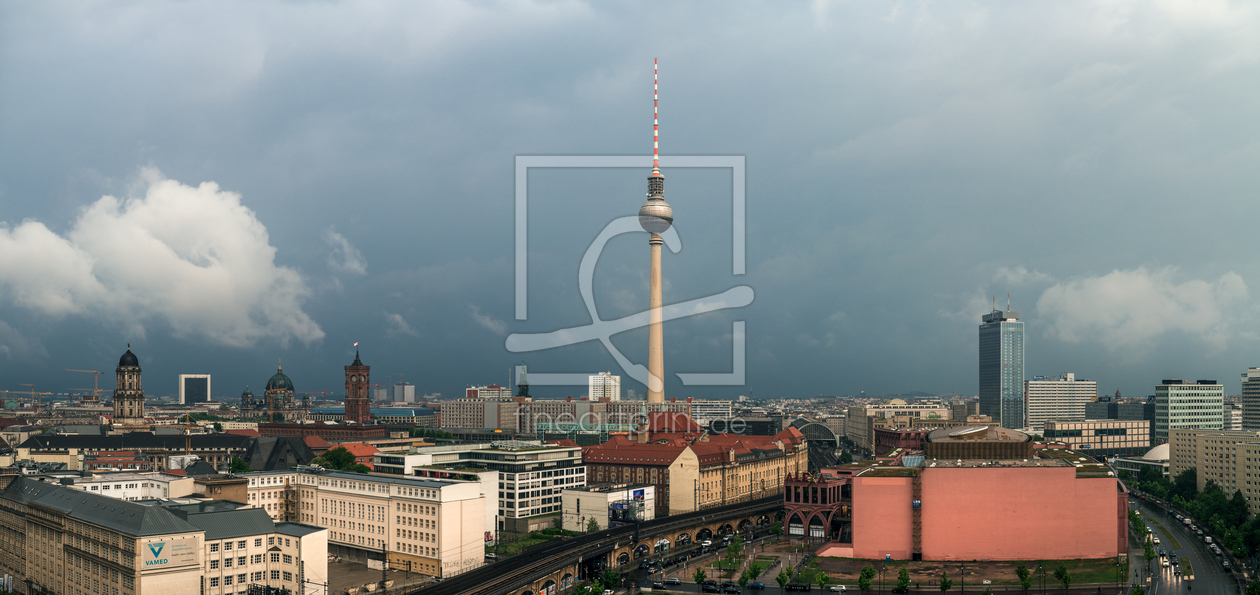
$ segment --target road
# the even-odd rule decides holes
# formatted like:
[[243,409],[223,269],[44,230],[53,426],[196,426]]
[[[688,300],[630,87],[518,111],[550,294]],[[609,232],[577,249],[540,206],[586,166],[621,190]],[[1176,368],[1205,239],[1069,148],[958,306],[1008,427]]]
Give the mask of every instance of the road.
[[[1238,583],[1232,573],[1223,569],[1220,557],[1209,550],[1202,538],[1193,533],[1174,517],[1166,516],[1163,508],[1150,506],[1147,501],[1138,500],[1142,515],[1155,519],[1163,528],[1148,523],[1154,533],[1160,537],[1162,543],[1156,549],[1162,548],[1168,551],[1176,551],[1181,559],[1190,561],[1194,574],[1193,580],[1178,576],[1169,568],[1165,569],[1157,560],[1151,560],[1150,569],[1152,580],[1148,595],[1238,595]],[[1141,570],[1142,558],[1137,556],[1132,567]],[[1182,547],[1174,548],[1169,537],[1175,537]]]

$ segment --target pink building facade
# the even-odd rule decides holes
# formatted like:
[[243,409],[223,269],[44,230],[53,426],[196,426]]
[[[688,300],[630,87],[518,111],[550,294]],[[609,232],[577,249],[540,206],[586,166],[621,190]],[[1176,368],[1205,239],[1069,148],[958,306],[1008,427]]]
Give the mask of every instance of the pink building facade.
[[[971,466],[906,469],[882,467],[831,481],[843,482],[851,492],[851,533],[829,534],[831,545],[818,553],[824,556],[904,560],[1012,560],[1106,558],[1128,553],[1127,497],[1122,484],[1113,477],[1078,477],[1075,466]],[[789,520],[794,508],[788,505]]]

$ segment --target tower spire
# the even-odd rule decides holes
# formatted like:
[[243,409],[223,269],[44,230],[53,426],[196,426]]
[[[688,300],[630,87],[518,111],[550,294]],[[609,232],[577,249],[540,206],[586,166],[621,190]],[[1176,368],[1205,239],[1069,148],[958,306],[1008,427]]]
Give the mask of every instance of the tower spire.
[[658,111],[658,60],[654,58],[654,111],[653,134],[653,173],[659,172],[659,134]]

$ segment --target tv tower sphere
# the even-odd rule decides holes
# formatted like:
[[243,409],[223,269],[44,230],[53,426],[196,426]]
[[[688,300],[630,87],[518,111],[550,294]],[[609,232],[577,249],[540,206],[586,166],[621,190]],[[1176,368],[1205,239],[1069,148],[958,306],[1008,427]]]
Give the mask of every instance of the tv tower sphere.
[[644,230],[650,233],[659,234],[664,232],[671,226],[673,219],[672,209],[663,198],[649,198],[641,208],[638,215],[640,224]]

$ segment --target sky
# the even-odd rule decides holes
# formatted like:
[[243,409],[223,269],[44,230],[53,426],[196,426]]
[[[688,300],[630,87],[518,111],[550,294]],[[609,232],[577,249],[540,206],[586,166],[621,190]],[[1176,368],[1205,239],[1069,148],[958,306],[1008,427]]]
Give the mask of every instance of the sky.
[[[704,302],[665,324],[666,397],[788,397],[915,392],[976,394],[979,317],[1009,300],[1027,324],[1026,373],[1094,378],[1102,392],[1144,397],[1164,378],[1219,379],[1237,395],[1240,374],[1260,363],[1257,317],[1260,126],[1260,5],[1243,1],[1146,1],[1108,2],[816,2],[810,3],[336,2],[0,3],[0,390],[91,388],[92,376],[64,369],[101,370],[110,389],[116,360],[130,345],[141,361],[146,394],[174,395],[180,373],[210,373],[216,397],[260,390],[281,362],[299,391],[342,393],[355,342],[376,383],[412,382],[420,394],[459,395],[466,386],[507,382],[511,366],[526,361],[532,374],[615,372],[641,396],[644,390],[597,339],[528,353],[510,350],[510,336],[584,327],[592,322],[579,285],[579,265],[601,231],[643,204],[651,145],[653,59],[659,60],[662,171],[681,249],[663,253],[665,303]],[[614,236],[599,253],[589,291],[602,321],[637,315],[647,308],[649,247],[642,231]],[[639,156],[642,167],[539,167],[516,179],[521,156]],[[526,195],[527,316],[517,319],[517,189]],[[631,324],[609,341],[632,364],[646,364],[647,329]],[[729,168],[669,167],[673,156],[742,158],[742,180]],[[677,374],[743,372],[735,385],[684,385]],[[585,386],[532,386],[543,397],[581,396]],[[746,270],[736,275],[733,245],[744,241]],[[744,324],[743,366],[737,366],[735,328]],[[724,292],[742,286],[752,303],[734,303]],[[731,196],[744,189],[743,229]]]

